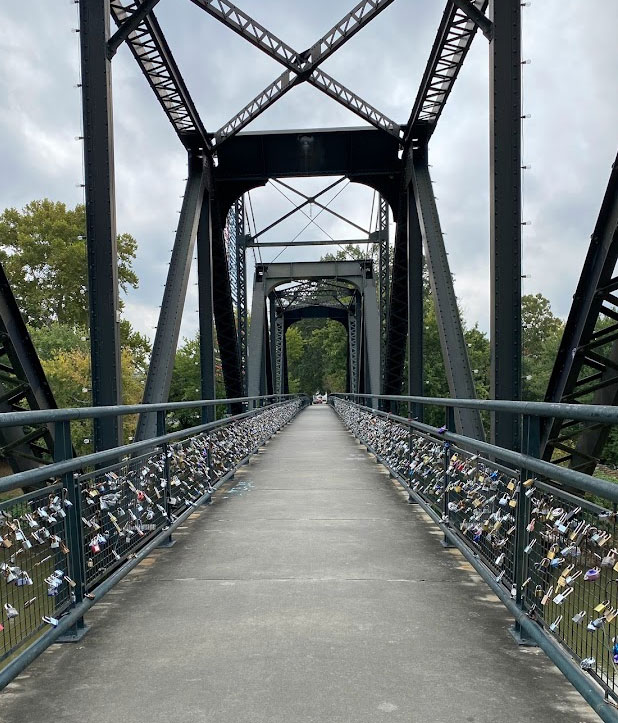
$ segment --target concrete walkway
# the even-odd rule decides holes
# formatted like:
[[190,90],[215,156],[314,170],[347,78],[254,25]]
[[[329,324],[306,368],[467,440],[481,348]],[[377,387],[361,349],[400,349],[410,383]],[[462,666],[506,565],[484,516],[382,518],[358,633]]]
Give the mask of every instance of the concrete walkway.
[[409,505],[386,474],[346,432],[330,407],[312,407],[305,411],[219,493],[213,505],[195,514],[172,549],[162,550],[144,562],[92,610],[88,620],[93,629],[79,645],[54,645],[0,695],[1,723],[310,723],[451,722],[500,723],[592,723],[597,718],[539,650],[518,648],[507,633],[508,619],[500,604],[455,551],[442,549],[439,534],[419,509]]

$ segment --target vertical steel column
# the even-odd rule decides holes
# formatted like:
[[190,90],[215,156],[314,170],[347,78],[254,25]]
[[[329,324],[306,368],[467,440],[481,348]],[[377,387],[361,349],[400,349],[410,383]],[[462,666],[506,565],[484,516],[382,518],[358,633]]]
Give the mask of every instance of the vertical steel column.
[[[121,372],[119,326],[117,255],[111,78],[111,64],[107,54],[107,43],[110,33],[110,0],[79,0],[84,151],[89,313],[91,350],[93,406],[121,404]],[[116,417],[94,420],[94,437],[95,451],[120,445],[122,428]]]
[[359,359],[358,326],[358,317],[359,295],[357,291],[354,292],[355,300],[349,310],[348,317],[348,354],[349,370],[348,368],[349,387],[348,391],[352,393],[359,393],[358,363]]
[[[424,323],[423,288],[423,261],[422,238],[414,194],[412,186],[407,189],[407,250],[408,274],[408,394],[412,396],[423,396],[423,345]],[[409,415],[422,421],[423,415],[423,405],[413,404],[409,410]]]
[[[213,303],[218,345],[226,394],[229,398],[243,397],[243,390],[238,339],[235,316],[235,310],[230,287],[230,282],[224,236],[218,215],[214,216],[216,200],[216,188],[214,194],[214,205],[211,197],[211,208],[213,212],[211,223],[212,233]],[[234,411],[239,413],[242,409],[241,405],[231,405]]]
[[248,396],[257,396],[262,394],[263,362],[265,353],[264,346],[265,332],[264,328],[266,303],[264,283],[259,271],[257,271],[254,280],[251,313],[251,323],[249,332],[248,349],[247,384]]
[[400,194],[399,208],[397,213],[390,290],[390,297],[388,309],[388,330],[386,356],[384,372],[384,394],[397,395],[402,393],[403,374],[405,358],[407,327],[408,300],[407,295],[408,273],[407,254],[407,233],[406,229],[407,215],[405,206],[406,200],[405,194]]
[[282,349],[282,358],[283,380],[283,394],[289,394],[289,375],[287,355],[287,338],[285,324],[283,326],[283,333],[282,340],[283,338]]
[[[527,490],[523,485],[528,478],[535,475],[522,467],[516,492],[517,496],[514,569],[513,582],[513,590],[516,603],[520,608],[524,607],[523,583],[528,578],[528,558],[524,550],[530,539],[530,534],[527,529],[531,516],[531,503],[526,494]],[[540,457],[540,440],[541,418],[534,416],[524,415],[523,426],[522,452],[527,455],[536,458]],[[517,621],[511,629],[512,634],[518,643],[524,645],[534,645]]]
[[[491,399],[519,400],[521,395],[521,106],[521,0],[491,0],[489,7],[490,18],[493,23],[493,34],[490,44],[490,243],[491,265],[491,308],[490,325],[491,347]],[[519,449],[521,440],[518,416],[512,413],[496,413],[492,418],[491,440],[493,444],[515,450]]]
[[[423,237],[430,282],[435,308],[442,351],[451,397],[458,398],[475,398],[476,394],[451,274],[427,162],[426,147],[414,152],[413,186],[421,229]],[[484,440],[484,431],[479,410],[457,409],[455,419],[457,432],[479,440]]]
[[241,227],[242,233],[237,235],[237,247],[236,254],[237,298],[236,305],[237,325],[240,353],[243,394],[246,394],[247,384],[247,364],[248,330],[247,289],[246,250],[246,237],[244,229],[244,202],[243,207],[242,214],[237,215],[237,229],[239,221],[242,223]]
[[[165,287],[142,403],[154,403],[167,401],[169,392],[182,316],[195,244],[198,223],[202,206],[206,181],[202,157],[189,153],[189,173]],[[139,418],[135,439],[140,440],[154,437],[156,433],[156,413],[142,413]]]
[[[366,355],[367,391],[374,395],[379,395],[381,383],[380,372],[380,322],[374,278],[365,278],[363,292],[363,342]],[[371,406],[377,409],[378,399],[372,397]]]
[[273,394],[273,351],[272,337],[274,330],[272,332],[269,323],[268,312],[265,308],[264,317],[264,346],[265,352],[263,368],[263,390],[262,394]]
[[278,395],[284,394],[285,378],[285,322],[283,312],[276,315],[274,322],[275,371],[274,389],[274,393]]
[[276,333],[276,297],[274,292],[271,292],[268,297],[269,303],[269,321],[267,326],[269,331],[269,346],[272,393],[277,393],[277,383],[276,385],[278,358],[278,353]]
[[388,327],[388,306],[390,291],[390,251],[388,217],[388,204],[385,198],[380,194],[378,212],[378,242],[379,246],[378,263],[378,283],[380,326],[380,362],[381,394],[384,389],[384,376]]
[[[86,566],[84,556],[84,537],[81,506],[82,500],[80,485],[76,474],[69,472],[61,475],[61,481],[65,490],[70,506],[67,511],[67,527],[68,535],[67,544],[69,548],[68,565],[70,578],[76,583],[73,589],[74,601],[73,606],[79,605],[83,600],[86,593]],[[73,455],[70,424],[69,420],[54,423],[54,462],[60,462],[71,459]],[[81,640],[88,629],[82,616],[59,638],[59,642],[77,642]]]
[[[214,339],[213,295],[212,286],[212,246],[211,207],[209,191],[204,191],[201,212],[197,232],[198,286],[199,307],[201,394],[202,399],[216,399]],[[201,408],[201,420],[203,424],[214,420],[216,408],[213,404]]]

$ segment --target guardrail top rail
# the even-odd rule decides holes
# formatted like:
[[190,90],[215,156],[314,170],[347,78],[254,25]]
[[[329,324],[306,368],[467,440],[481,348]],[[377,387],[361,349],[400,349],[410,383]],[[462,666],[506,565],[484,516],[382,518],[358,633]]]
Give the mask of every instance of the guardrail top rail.
[[[607,696],[618,702],[618,536],[618,486],[535,458],[452,433],[452,415],[447,414],[447,424],[438,428],[351,401],[367,398],[442,406],[449,409],[465,405],[488,411],[520,412],[527,424],[527,451],[535,452],[535,439],[540,427],[529,420],[549,414],[574,419],[572,405],[442,399],[416,397],[330,394],[332,404],[347,428],[387,466],[414,502],[418,502],[442,529],[449,545],[458,547],[515,617],[517,633],[539,644],[604,720],[618,721],[617,709],[604,703]],[[580,418],[618,422],[618,412],[613,408],[576,405]],[[591,501],[581,495],[587,492],[596,495]]]
[[[0,425],[29,416],[56,425],[56,458],[62,461],[1,479],[0,492],[43,482],[42,488],[0,502],[0,689],[60,635],[78,640],[84,632],[83,613],[157,544],[171,544],[171,533],[246,461],[309,401],[298,395],[275,396],[160,404],[1,414]],[[158,437],[73,458],[70,431],[70,420],[101,416],[132,414],[141,411],[156,411]],[[251,403],[273,402],[237,415],[169,433],[165,432],[165,412],[232,402]]]

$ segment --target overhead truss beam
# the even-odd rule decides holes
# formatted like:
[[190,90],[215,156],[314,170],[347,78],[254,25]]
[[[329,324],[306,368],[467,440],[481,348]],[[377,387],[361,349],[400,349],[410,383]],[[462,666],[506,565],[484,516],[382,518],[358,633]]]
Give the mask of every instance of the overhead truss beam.
[[430,137],[434,130],[459,73],[472,42],[478,26],[469,14],[477,11],[474,15],[484,14],[489,0],[470,0],[465,2],[465,9],[460,8],[464,3],[448,0],[413,107],[406,129],[404,142],[406,147],[421,133],[426,139]]
[[[131,51],[174,129],[185,147],[194,150],[203,149],[211,152],[212,145],[162,31],[153,12],[144,13],[143,8],[151,0],[134,0],[126,4],[121,0],[111,0],[110,7],[112,17],[119,28],[128,28],[127,24],[139,13],[140,21],[135,28],[127,34],[126,41]],[[108,46],[108,56],[114,46]]]
[[[618,315],[613,307],[618,304],[618,299],[612,293],[618,283],[615,270],[618,257],[618,154],[613,165],[608,184],[587,254],[549,382],[545,400],[553,402],[583,402],[591,401],[596,404],[616,404],[618,400],[618,376],[615,371],[618,357]],[[560,461],[569,462],[570,467],[592,474],[609,431],[608,427],[601,425],[580,425],[566,420],[548,420],[542,436],[543,456],[550,461],[556,449],[567,453]],[[577,437],[575,445],[567,441]]]
[[214,134],[217,146],[238,132],[297,84],[306,81],[355,113],[371,124],[399,137],[399,126],[375,108],[326,73],[318,70],[318,66],[388,6],[394,0],[363,0],[307,50],[299,53],[241,10],[226,0],[191,0],[197,5],[262,51],[285,66],[286,70],[220,129]]
[[143,0],[139,6],[120,26],[116,32],[107,42],[108,56],[110,59],[114,56],[121,45],[126,41],[130,34],[138,29],[138,27],[154,8],[158,4],[159,0]]

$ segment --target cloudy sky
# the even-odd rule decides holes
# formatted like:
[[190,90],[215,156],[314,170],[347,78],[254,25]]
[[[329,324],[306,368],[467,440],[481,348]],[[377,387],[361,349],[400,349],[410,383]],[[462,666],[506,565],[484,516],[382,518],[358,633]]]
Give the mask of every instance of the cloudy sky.
[[[532,168],[524,172],[524,219],[532,223],[524,228],[524,293],[545,293],[557,314],[566,317],[618,144],[618,45],[614,34],[618,23],[618,0],[535,0],[524,11],[523,57],[532,62],[524,66],[523,91],[525,119],[523,161]],[[0,208],[24,205],[32,199],[46,197],[72,204],[82,201],[81,125],[77,5],[70,0],[28,0],[28,4],[0,1]],[[118,231],[132,233],[140,242],[135,266],[141,286],[126,297],[126,315],[138,330],[153,336],[186,174],[185,153],[128,50],[122,47],[113,62],[113,77]],[[456,290],[468,323],[488,329],[489,303],[488,134],[488,48],[484,37],[478,34],[430,146],[430,162]],[[282,67],[186,0],[161,0],[155,11],[208,131],[215,131],[280,73]],[[444,6],[444,0],[398,0],[324,64],[325,70],[398,122],[406,122]],[[308,47],[354,5],[354,0],[278,0],[239,0],[241,7],[298,50]],[[247,130],[328,127],[363,124],[361,120],[308,85],[293,90],[255,121]],[[370,222],[372,191],[349,184],[331,205],[366,229]],[[258,230],[292,207],[290,202],[271,186],[250,194]],[[264,240],[291,240],[309,221],[300,215],[264,236]],[[197,294],[192,284],[187,300],[181,334],[191,336],[197,328]],[[331,237],[345,239],[358,233],[323,213],[315,220]],[[279,260],[317,259],[327,248],[284,250]],[[314,191],[327,184],[327,179],[295,181],[297,189]],[[328,238],[311,224],[298,238]],[[279,252],[270,249],[261,256],[267,262]]]

